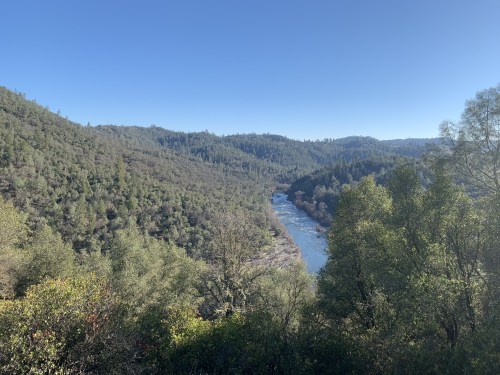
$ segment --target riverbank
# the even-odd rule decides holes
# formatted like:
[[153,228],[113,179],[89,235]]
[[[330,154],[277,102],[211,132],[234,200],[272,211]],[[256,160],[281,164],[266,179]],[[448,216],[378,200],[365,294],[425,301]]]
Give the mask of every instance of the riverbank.
[[293,241],[288,235],[287,233],[283,233],[274,238],[274,243],[270,252],[269,250],[268,258],[271,264],[278,266],[283,268],[288,267],[293,263],[301,259],[301,253],[300,249]]
[[263,265],[274,268],[287,268],[297,261],[301,260],[301,253],[300,249],[293,241],[286,232],[279,234],[273,235],[273,243],[259,254],[259,256],[252,261],[254,264]]

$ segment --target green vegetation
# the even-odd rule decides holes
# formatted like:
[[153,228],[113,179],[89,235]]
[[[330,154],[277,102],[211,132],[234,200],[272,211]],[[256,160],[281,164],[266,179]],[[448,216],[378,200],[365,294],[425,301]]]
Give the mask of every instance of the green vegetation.
[[342,195],[331,233],[330,257],[320,276],[319,285],[319,297],[322,311],[337,329],[357,342],[368,356],[377,360],[372,364],[382,373],[396,371],[404,373],[435,371],[439,373],[473,371],[473,362],[484,360],[474,347],[479,332],[493,323],[483,307],[497,304],[488,291],[488,278],[483,265],[483,253],[487,245],[484,228],[484,217],[469,198],[444,174],[438,174],[433,184],[425,191],[420,187],[416,174],[408,169],[402,168],[395,171],[391,187],[406,186],[406,191],[388,189],[376,185],[372,177],[364,178],[357,187],[349,188]]
[[[95,128],[76,125],[3,88],[0,92],[0,373],[11,374],[269,374],[379,374],[392,373],[495,374],[500,366],[500,287],[500,195],[497,172],[500,155],[500,88],[483,91],[467,104],[461,124],[442,126],[448,145],[419,160],[426,144],[434,140],[382,141],[359,137],[305,143],[273,135],[239,135],[219,137],[206,133],[184,134],[157,128],[103,126]],[[306,274],[303,263],[269,264],[265,256],[282,230],[270,210],[269,197],[273,188],[287,186],[296,203],[329,227],[329,257],[317,280]]]
[[375,157],[370,159],[348,163],[338,163],[334,165],[317,170],[294,181],[290,186],[287,191],[289,198],[298,207],[304,210],[314,219],[324,226],[329,228],[338,205],[339,199],[345,187],[358,182],[365,176],[372,175],[378,184],[384,184],[391,173],[398,165],[410,163],[417,172],[422,185],[426,187],[429,183],[429,173],[425,168],[421,161],[409,157]]

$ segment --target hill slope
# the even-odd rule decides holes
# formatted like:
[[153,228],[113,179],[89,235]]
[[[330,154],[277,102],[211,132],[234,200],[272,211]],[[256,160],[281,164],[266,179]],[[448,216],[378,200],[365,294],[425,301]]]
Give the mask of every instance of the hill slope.
[[132,222],[154,237],[173,242],[184,248],[191,254],[199,254],[210,236],[212,215],[218,211],[237,207],[247,213],[261,230],[264,238],[272,221],[268,201],[272,187],[284,183],[288,184],[305,175],[326,166],[342,165],[347,162],[377,157],[393,157],[397,155],[420,155],[425,149],[421,141],[380,141],[367,137],[349,137],[345,139],[302,142],[271,134],[245,134],[219,137],[206,132],[196,133],[175,132],[156,127],[149,128],[113,126],[84,127],[52,113],[38,104],[4,88],[0,88],[0,193],[29,215],[34,226],[39,221],[46,221],[78,250],[105,250],[105,245],[115,232]]
[[211,163],[224,166],[233,170],[238,170],[250,177],[271,179],[277,182],[289,183],[305,174],[326,166],[376,157],[405,156],[419,157],[425,152],[427,143],[432,143],[437,140],[409,140],[381,141],[368,137],[351,137],[339,139],[326,139],[322,141],[297,141],[282,136],[269,134],[239,134],[220,137],[206,132],[190,133],[176,132],[153,126],[148,128],[115,126],[97,126],[96,131],[107,135],[112,134],[119,140],[132,141],[153,147],[160,146],[164,149],[172,150],[182,155],[191,157]]
[[233,171],[228,172],[222,167],[196,158],[183,156],[166,148],[142,141],[122,139],[113,134],[113,129],[108,127],[105,131],[79,125],[58,116],[19,95],[2,88],[0,94],[0,193],[29,215],[33,221],[45,220],[78,250],[86,249],[99,250],[115,232],[132,220],[151,235],[174,242],[192,252],[199,251],[209,234],[211,214],[224,207],[237,206],[248,212],[266,227],[264,186]]

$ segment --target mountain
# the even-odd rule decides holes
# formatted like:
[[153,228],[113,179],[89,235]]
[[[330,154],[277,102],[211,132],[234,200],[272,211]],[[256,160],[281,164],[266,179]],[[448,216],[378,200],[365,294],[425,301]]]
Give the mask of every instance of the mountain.
[[438,139],[379,141],[370,137],[351,137],[336,139],[327,139],[320,141],[300,141],[273,134],[240,134],[224,136],[218,136],[205,132],[190,133],[176,132],[153,126],[148,128],[140,127],[107,126],[96,126],[97,131],[107,135],[111,134],[119,140],[139,142],[144,145],[160,146],[164,149],[176,151],[178,154],[238,170],[252,177],[266,177],[274,181],[289,183],[304,174],[335,163],[356,161],[376,157],[403,156],[421,157],[426,149],[426,145],[438,142]]
[[206,132],[190,133],[176,132],[157,127],[83,126],[67,120],[19,94],[0,87],[0,193],[28,215],[33,225],[45,221],[78,251],[87,250],[106,250],[106,245],[115,232],[132,222],[150,235],[177,244],[193,255],[201,253],[211,235],[211,219],[216,211],[237,207],[253,217],[265,237],[272,222],[268,200],[273,187],[290,183],[307,174],[326,166],[343,165],[350,162],[378,157],[394,157],[400,155],[422,155],[426,141],[380,141],[367,137],[352,137],[319,141],[299,141],[272,134],[244,134],[217,136]]
[[[321,373],[495,373],[498,368],[498,250],[499,207],[498,190],[476,201],[451,180],[452,158],[435,159],[433,182],[424,190],[429,178],[420,157],[428,143],[438,143],[437,139],[380,141],[366,136],[303,142],[276,135],[241,134],[219,137],[212,134],[174,132],[156,127],[80,126],[5,88],[0,88],[0,373],[134,374]],[[317,279],[293,258],[275,263],[276,243],[286,238],[269,202],[273,189],[286,187],[297,205],[328,226],[335,210],[337,214],[329,233],[329,256]],[[396,168],[400,163],[410,164],[410,168]],[[389,188],[382,186],[391,173]],[[460,157],[451,146],[448,154]]]
[[[79,251],[105,249],[106,244],[116,231],[126,227],[131,220],[152,236],[176,243],[192,254],[200,252],[210,235],[210,221],[213,214],[223,208],[237,207],[245,211],[266,229],[268,221],[266,214],[266,186],[235,169],[209,162],[136,138],[126,139],[117,135],[114,126],[98,129],[78,125],[59,116],[13,92],[2,88],[0,94],[0,194],[30,216],[33,225],[46,221]],[[145,129],[147,134],[155,130]]]

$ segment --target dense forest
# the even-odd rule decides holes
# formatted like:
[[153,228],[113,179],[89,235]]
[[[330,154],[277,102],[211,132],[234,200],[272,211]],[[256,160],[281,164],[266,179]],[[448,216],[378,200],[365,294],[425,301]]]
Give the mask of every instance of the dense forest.
[[143,145],[160,146],[164,149],[173,150],[185,156],[192,157],[217,165],[222,165],[226,169],[234,169],[239,170],[254,178],[267,177],[277,182],[291,182],[308,171],[313,171],[321,167],[336,163],[349,162],[377,157],[403,156],[410,157],[421,157],[429,144],[439,143],[441,139],[416,139],[381,141],[368,137],[352,137],[337,139],[326,139],[322,141],[297,141],[282,136],[269,134],[247,134],[224,136],[217,136],[207,132],[195,133],[180,133],[153,126],[148,128],[115,126],[108,125],[95,128],[101,133],[110,134],[121,140],[130,141],[138,141]]
[[[7,89],[0,89],[0,374],[165,374],[326,374],[444,373],[493,374],[500,368],[499,303],[500,249],[500,87],[479,92],[465,107],[461,122],[441,124],[442,139],[379,141],[368,137],[299,141],[271,134],[214,135],[207,132],[182,134],[157,127],[80,126]],[[271,261],[270,254],[280,250],[276,243],[287,235],[273,212],[269,200],[274,189],[286,190],[295,203],[328,228],[329,259],[317,278],[308,275],[302,262],[294,256]]]

